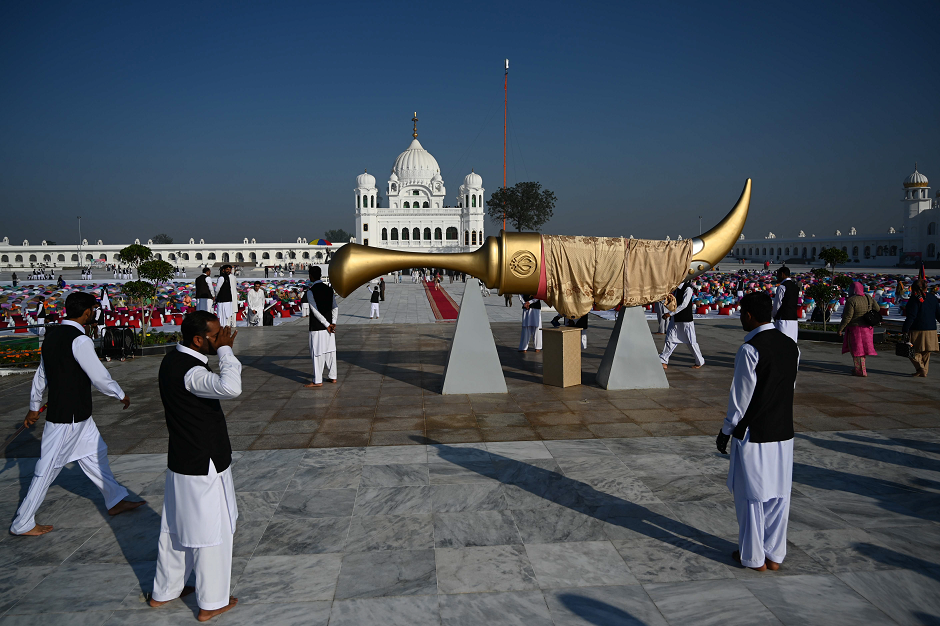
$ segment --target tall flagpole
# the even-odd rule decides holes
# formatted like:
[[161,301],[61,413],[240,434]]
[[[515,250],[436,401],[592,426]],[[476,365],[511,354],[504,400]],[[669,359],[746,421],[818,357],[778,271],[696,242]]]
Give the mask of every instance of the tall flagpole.
[[[508,104],[508,77],[509,61],[507,58],[505,61],[504,88],[504,146],[503,181],[503,188],[505,189],[507,184],[506,177],[506,156],[507,134]],[[505,200],[504,203],[503,229],[505,232],[506,226]]]

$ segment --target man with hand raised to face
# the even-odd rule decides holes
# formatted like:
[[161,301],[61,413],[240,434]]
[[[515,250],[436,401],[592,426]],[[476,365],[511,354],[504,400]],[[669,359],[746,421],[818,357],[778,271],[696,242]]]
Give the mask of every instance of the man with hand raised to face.
[[[232,452],[220,400],[236,398],[241,392],[241,365],[232,350],[237,331],[228,326],[221,326],[218,317],[206,311],[197,311],[186,316],[181,327],[182,343],[165,356],[159,371],[159,387],[169,433],[168,462],[157,564],[150,606],[158,607],[178,597],[195,591],[199,608],[198,621],[206,621],[233,608],[238,599],[229,596],[234,532],[238,515],[231,470]],[[208,364],[208,354],[219,356],[219,374],[213,373]],[[183,587],[192,570],[196,578],[196,588]]]
[[739,549],[731,556],[744,566],[758,571],[777,570],[786,555],[786,540],[792,481],[793,459],[793,410],[794,390],[800,355],[797,345],[786,335],[774,327],[772,320],[773,302],[767,293],[753,292],[740,300],[742,328],[749,333],[737,352],[727,414],[716,441],[718,451],[725,455],[731,441],[730,463],[727,484],[733,495],[739,526]]
[[67,297],[65,303],[65,319],[60,325],[48,327],[42,347],[40,364],[33,379],[29,410],[23,424],[30,428],[39,419],[44,391],[48,390],[47,414],[41,442],[41,451],[27,495],[19,508],[10,530],[13,535],[34,536],[46,534],[54,528],[50,525],[36,525],[35,515],[53,481],[67,462],[77,461],[82,470],[99,489],[112,516],[142,506],[145,501],[127,501],[128,491],[116,481],[108,462],[107,447],[92,417],[92,385],[101,392],[120,400],[126,409],[130,404],[129,399],[98,359],[91,339],[85,335],[85,326],[94,320],[98,302],[91,293],[75,292]]

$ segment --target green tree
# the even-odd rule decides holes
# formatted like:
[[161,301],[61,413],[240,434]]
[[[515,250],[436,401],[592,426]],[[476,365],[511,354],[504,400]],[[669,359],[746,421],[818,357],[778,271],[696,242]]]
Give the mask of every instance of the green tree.
[[340,243],[347,243],[353,235],[342,229],[333,229],[325,231],[324,236],[325,239],[331,242]]
[[832,283],[838,286],[839,288],[847,293],[851,287],[853,281],[848,275],[844,274],[839,274],[832,279]]
[[834,272],[836,266],[846,264],[849,260],[849,256],[847,252],[837,247],[823,249],[819,254],[819,258],[831,266]]
[[517,231],[538,231],[545,223],[551,219],[556,200],[554,193],[541,187],[539,182],[520,182],[512,187],[497,189],[486,202],[488,215],[493,220],[499,222],[505,219],[513,225]]
[[827,269],[823,267],[815,268],[810,271],[817,280],[821,280],[832,275],[832,273]]
[[826,314],[829,310],[831,306],[831,302],[835,295],[835,289],[832,285],[822,282],[817,282],[810,286],[805,293],[814,300],[815,305],[817,309],[821,310],[821,314],[823,322],[823,329],[825,332],[826,326]]
[[152,237],[152,242],[155,244],[172,244],[174,240],[168,234],[164,233],[160,233]]
[[[118,253],[117,260],[121,263],[129,266],[137,271],[141,264],[152,259],[153,254],[150,248],[144,245],[138,244],[132,244],[124,248]],[[138,271],[138,278],[140,277]]]

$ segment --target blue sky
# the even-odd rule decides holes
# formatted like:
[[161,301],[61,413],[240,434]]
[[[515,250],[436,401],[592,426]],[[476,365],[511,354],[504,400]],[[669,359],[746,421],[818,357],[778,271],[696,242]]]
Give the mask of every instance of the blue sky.
[[503,58],[511,58],[509,184],[534,179],[555,192],[559,202],[545,233],[686,237],[718,221],[736,200],[746,177],[754,178],[753,208],[744,234],[794,236],[800,229],[822,235],[856,226],[863,234],[901,226],[901,183],[916,162],[940,189],[940,35],[940,2],[886,3],[573,3],[569,2],[151,3],[2,3],[0,11],[0,233],[12,239],[77,241],[77,214],[87,238],[119,243],[165,231],[177,239],[286,241],[321,236],[325,228],[353,229],[355,176],[367,167],[382,187],[395,158],[410,142],[412,111],[419,111],[419,141],[438,159],[450,197],[473,167],[490,193],[502,183]]

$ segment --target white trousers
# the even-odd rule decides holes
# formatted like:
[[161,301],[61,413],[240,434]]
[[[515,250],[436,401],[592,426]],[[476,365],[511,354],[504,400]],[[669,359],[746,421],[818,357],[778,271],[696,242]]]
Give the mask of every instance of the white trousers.
[[379,304],[377,303],[371,303],[370,310],[370,319],[374,317],[377,318],[379,317]]
[[309,303],[305,301],[301,303],[301,316],[305,318],[309,316],[310,313],[309,308]]
[[212,302],[212,298],[199,298],[196,302],[196,309],[199,311],[211,311]]
[[[10,528],[10,532],[14,534],[22,534],[29,531],[36,526],[35,514],[42,503],[50,486],[61,471],[62,467],[54,467],[55,464],[50,464],[44,470],[42,475],[34,475],[26,497],[17,511],[17,515]],[[93,453],[76,460],[82,470],[101,492],[104,498],[106,507],[109,509],[128,496],[128,491],[117,482],[110,468],[105,448],[104,454]],[[39,462],[37,469],[43,464]]]
[[313,364],[314,383],[319,384],[323,382],[323,372],[325,367],[329,369],[328,377],[332,380],[337,380],[336,355],[336,351],[326,352],[317,355],[312,355],[311,357]]
[[542,350],[542,329],[538,326],[522,326],[519,350],[522,351],[527,351],[530,340],[534,333],[534,346],[535,350]]
[[235,326],[234,303],[232,302],[217,302],[217,313],[221,325]]
[[735,508],[739,526],[739,550],[742,564],[747,567],[761,567],[767,558],[776,563],[782,563],[786,555],[786,543],[790,498],[774,498],[764,502],[747,499],[743,480],[741,486],[734,490]]
[[674,320],[667,333],[664,348],[660,355],[660,359],[663,364],[668,364],[670,357],[678,345],[682,343],[686,344],[693,356],[695,365],[699,366],[704,365],[704,359],[698,346],[693,323],[682,323],[681,328]]
[[191,572],[195,571],[195,589],[197,603],[200,609],[208,611],[219,609],[229,604],[232,562],[233,536],[228,520],[223,520],[222,529],[222,543],[215,546],[196,548],[188,548],[181,545],[176,534],[162,531],[158,541],[158,557],[152,595],[153,599],[158,602],[170,601],[179,597]]
[[789,337],[796,343],[798,340],[798,320],[778,320],[774,322],[775,328]]

